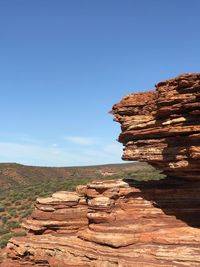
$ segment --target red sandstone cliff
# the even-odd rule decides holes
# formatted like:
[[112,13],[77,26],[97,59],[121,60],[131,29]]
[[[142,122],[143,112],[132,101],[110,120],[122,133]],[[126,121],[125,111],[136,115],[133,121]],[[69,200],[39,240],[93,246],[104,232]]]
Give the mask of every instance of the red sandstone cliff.
[[127,160],[135,160],[146,161],[162,170],[168,175],[167,179],[159,181],[141,182],[127,180],[105,181],[95,181],[85,186],[78,186],[76,193],[64,192],[57,192],[50,197],[37,199],[34,212],[22,225],[28,232],[27,237],[16,237],[11,239],[7,247],[8,257],[7,261],[2,264],[3,267],[41,266],[62,267],[157,267],[161,266],[170,267],[200,266],[200,187],[198,166],[199,162],[199,146],[200,126],[198,117],[200,112],[199,103],[200,74],[188,74],[157,84],[156,90],[127,96],[112,108],[116,120],[122,124],[122,132],[118,140],[125,145],[123,158]]
[[123,157],[124,160],[134,160],[145,161],[157,168],[163,170],[165,174],[172,177],[185,178],[191,180],[200,180],[199,166],[200,162],[200,97],[200,73],[197,74],[185,74],[169,80],[163,81],[157,84],[155,90],[142,93],[128,95],[122,99],[120,103],[114,105],[112,112],[115,116],[115,121],[120,122],[122,131],[119,137],[119,141],[125,146]]

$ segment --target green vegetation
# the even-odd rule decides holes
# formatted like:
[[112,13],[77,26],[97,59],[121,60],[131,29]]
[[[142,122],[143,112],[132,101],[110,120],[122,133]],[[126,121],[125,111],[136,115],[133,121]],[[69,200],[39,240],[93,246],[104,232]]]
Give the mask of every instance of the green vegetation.
[[29,216],[32,212],[34,208],[34,202],[37,197],[46,197],[57,191],[65,190],[70,191],[74,191],[77,185],[81,184],[85,184],[93,180],[98,179],[122,179],[126,178],[140,180],[158,180],[164,178],[164,175],[161,174],[153,168],[147,165],[139,168],[135,168],[135,170],[120,170],[116,173],[112,175],[105,176],[98,172],[92,177],[87,178],[73,177],[64,179],[54,180],[48,179],[39,183],[34,183],[26,185],[14,186],[6,190],[0,190],[0,248],[3,248],[7,243],[10,238],[14,236],[25,235],[26,233],[22,230],[18,229],[15,233],[15,228],[20,228],[20,224],[24,218]]
[[0,248],[2,248],[6,246],[10,238],[18,236],[25,236],[26,234],[26,232],[24,231],[20,231],[22,232],[10,233],[6,233],[2,235],[1,234],[0,241]]
[[49,167],[27,166],[23,165],[14,163],[0,163],[0,188],[13,188],[13,186],[31,185],[37,183],[50,181],[55,180],[59,181],[65,179],[77,178],[81,179],[86,177],[90,178],[95,177],[103,171],[108,170],[114,173],[122,172],[125,168],[131,170],[134,168],[141,168],[147,165],[143,163],[133,162],[132,163],[120,164],[113,164],[94,166],[69,167]]
[[129,179],[133,179],[139,181],[145,181],[156,180],[160,180],[166,177],[165,176],[165,175],[160,172],[161,171],[156,170],[152,167],[149,167],[148,170],[145,168],[142,170],[129,171],[124,175],[126,175],[125,177]]
[[6,190],[0,190],[0,248],[5,247],[9,239],[14,236],[25,235],[25,233],[22,229],[20,232],[14,232],[14,229],[20,228],[20,224],[24,218],[28,217],[32,212],[34,208],[33,204],[37,197],[46,197],[57,191],[64,190],[73,191],[78,184],[85,184],[93,179],[89,178],[89,179],[80,179],[72,178],[74,179],[69,179],[57,181],[50,181],[38,183],[30,185],[14,187]]

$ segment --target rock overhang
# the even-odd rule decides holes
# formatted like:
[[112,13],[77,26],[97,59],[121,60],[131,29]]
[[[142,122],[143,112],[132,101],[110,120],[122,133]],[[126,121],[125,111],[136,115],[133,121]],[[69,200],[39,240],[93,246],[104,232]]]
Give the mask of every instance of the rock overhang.
[[120,123],[122,131],[118,139],[124,146],[124,150],[122,159],[127,160],[135,160],[147,162],[153,166],[163,171],[169,177],[188,179],[194,181],[200,181],[199,163],[200,165],[200,77],[200,73],[193,73],[189,74],[183,74],[175,78],[163,81],[156,84],[155,89],[142,93],[130,94],[122,99],[119,103],[114,105],[111,112],[115,116],[114,120]]

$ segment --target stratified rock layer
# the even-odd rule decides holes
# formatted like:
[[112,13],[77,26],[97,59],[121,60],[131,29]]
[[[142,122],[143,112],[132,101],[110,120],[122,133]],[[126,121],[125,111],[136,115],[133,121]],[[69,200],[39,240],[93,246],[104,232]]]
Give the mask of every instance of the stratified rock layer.
[[113,112],[116,121],[120,122],[122,126],[122,132],[118,140],[125,145],[123,159],[145,161],[162,170],[169,178],[159,181],[143,182],[116,180],[92,182],[85,186],[78,186],[75,193],[63,191],[55,193],[51,197],[37,199],[33,213],[22,225],[28,232],[27,237],[16,237],[11,239],[7,247],[8,258],[1,267],[43,266],[58,267],[174,267],[200,267],[200,183],[199,178],[200,148],[199,144],[200,132],[199,116],[200,112],[200,74],[188,74],[157,84],[155,90],[144,93],[129,95],[113,107]]
[[29,232],[27,237],[16,237],[11,239],[8,245],[8,259],[2,266],[6,267],[33,266],[70,267],[69,266],[84,267],[88,266],[95,267],[128,267],[138,266],[142,267],[175,266],[200,266],[200,219],[200,184],[180,181],[166,180],[151,182],[139,182],[133,181],[111,180],[109,181],[97,181],[84,186],[79,186],[76,193],[58,192],[50,198],[37,199],[36,209],[23,225]]
[[196,74],[185,74],[173,79],[168,80],[158,83],[155,90],[136,94],[131,94],[123,98],[120,103],[114,105],[112,112],[115,116],[115,121],[120,122],[122,131],[119,137],[119,141],[125,146],[123,156],[123,160],[135,160],[148,162],[155,167],[160,169],[169,176],[193,180],[200,180],[200,173],[199,169],[200,161],[200,73]]

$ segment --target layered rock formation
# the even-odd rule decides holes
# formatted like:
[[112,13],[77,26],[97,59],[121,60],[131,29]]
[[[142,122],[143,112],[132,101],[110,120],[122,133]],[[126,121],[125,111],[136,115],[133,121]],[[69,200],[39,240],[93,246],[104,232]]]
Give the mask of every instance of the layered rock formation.
[[125,145],[123,158],[127,160],[135,160],[146,161],[165,172],[169,178],[159,181],[139,182],[128,180],[95,181],[84,186],[78,186],[75,193],[62,191],[54,194],[48,198],[38,198],[35,204],[35,209],[30,217],[24,221],[22,226],[28,231],[27,237],[16,237],[11,239],[7,247],[8,258],[1,267],[43,266],[60,267],[158,267],[179,267],[200,266],[200,186],[198,165],[200,158],[199,144],[200,128],[198,116],[199,112],[199,98],[200,74],[188,74],[157,84],[156,90],[127,96],[118,104],[113,107],[113,113],[116,121],[120,122],[122,126],[122,132],[118,140]]
[[27,237],[16,237],[10,240],[8,247],[8,254],[9,258],[2,267],[34,266],[69,267],[69,266],[80,267],[92,266],[99,267],[115,267],[150,266],[154,267],[163,266],[200,266],[200,232],[198,228],[200,224],[199,218],[200,212],[200,187],[188,182],[176,182],[169,180],[165,180],[157,182],[142,182],[115,180],[111,181],[97,181],[77,188],[77,193],[58,192],[50,198],[38,199],[36,203],[36,209],[31,216],[23,225],[29,232]]
[[115,121],[120,122],[122,131],[119,137],[119,141],[125,146],[123,157],[124,160],[133,160],[146,161],[155,167],[160,169],[169,176],[174,177],[183,178],[191,180],[200,180],[200,174],[199,170],[200,160],[200,74],[185,74],[175,78],[158,83],[155,90],[142,93],[128,95],[122,99],[120,103],[114,105],[112,112],[115,116]]

